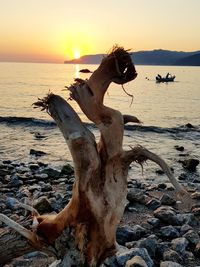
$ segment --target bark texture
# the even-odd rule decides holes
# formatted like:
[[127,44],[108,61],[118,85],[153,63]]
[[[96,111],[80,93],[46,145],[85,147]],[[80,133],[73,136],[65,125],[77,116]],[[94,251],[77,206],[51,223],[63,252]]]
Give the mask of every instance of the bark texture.
[[[124,127],[124,123],[131,121],[141,123],[136,117],[127,115],[123,116],[119,111],[104,106],[103,101],[105,93],[112,81],[118,84],[123,84],[136,78],[137,74],[128,52],[122,48],[116,46],[108,56],[104,58],[98,68],[91,76],[88,80],[77,79],[74,84],[69,87],[70,95],[78,104],[84,113],[98,128],[100,132],[100,140],[97,144],[94,136],[84,125],[76,113],[69,104],[64,99],[57,95],[51,94],[35,103],[36,106],[46,110],[55,121],[62,132],[72,156],[74,162],[75,174],[76,179],[73,188],[73,194],[69,203],[61,212],[56,215],[34,215],[38,223],[32,233],[22,229],[18,232],[26,238],[21,238],[17,233],[10,245],[9,243],[3,258],[0,256],[0,262],[4,263],[17,256],[26,252],[39,249],[48,253],[53,253],[61,262],[56,266],[100,266],[106,257],[114,254],[116,250],[116,230],[124,211],[127,189],[127,177],[129,166],[133,160],[140,163],[149,159],[153,160],[160,165],[164,169],[174,185],[179,191],[184,192],[173,176],[168,167],[158,156],[139,146],[134,148],[129,151],[124,151],[122,147]],[[2,253],[1,245],[4,240],[9,239],[9,234],[4,231],[0,235],[0,255]],[[12,251],[12,244],[20,244],[18,251],[14,253]],[[12,228],[17,230],[16,227],[9,224]],[[26,239],[29,239],[31,243],[27,243]],[[10,233],[10,239],[14,233]]]

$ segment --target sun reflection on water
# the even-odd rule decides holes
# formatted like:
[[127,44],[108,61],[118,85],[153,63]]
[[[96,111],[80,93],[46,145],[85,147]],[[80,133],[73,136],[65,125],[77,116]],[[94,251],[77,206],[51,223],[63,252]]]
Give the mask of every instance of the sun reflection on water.
[[80,74],[79,70],[80,70],[79,64],[76,64],[75,67],[75,78],[80,78]]

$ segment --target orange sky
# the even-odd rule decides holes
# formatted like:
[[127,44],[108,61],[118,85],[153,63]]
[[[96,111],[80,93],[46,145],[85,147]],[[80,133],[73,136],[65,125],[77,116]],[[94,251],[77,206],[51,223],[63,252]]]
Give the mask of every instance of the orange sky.
[[88,54],[105,53],[116,43],[134,51],[143,50],[148,50],[162,48],[162,49],[191,51],[200,50],[200,37],[199,33],[200,23],[200,18],[199,14],[200,6],[200,0],[89,0],[24,0],[1,0],[0,5],[0,61],[17,61],[40,62],[58,62],[62,63],[65,59],[73,58],[76,53],[81,55]]

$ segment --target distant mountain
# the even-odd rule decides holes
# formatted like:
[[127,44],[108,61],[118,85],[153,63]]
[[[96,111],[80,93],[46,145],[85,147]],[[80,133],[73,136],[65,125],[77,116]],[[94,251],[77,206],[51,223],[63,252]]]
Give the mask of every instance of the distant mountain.
[[[176,51],[172,51],[159,49],[159,50],[146,51],[142,51],[134,52],[130,53],[134,63],[137,65],[182,65],[181,60],[183,60],[192,57],[191,62],[195,61],[199,62],[197,58],[199,53],[200,55],[200,51],[188,52]],[[101,61],[105,55],[106,54],[98,54],[94,55],[85,55],[78,59],[74,59],[69,61],[65,61],[64,63],[69,64],[100,64]],[[185,63],[186,65],[190,63]],[[193,57],[195,58],[197,59],[193,59]]]
[[200,66],[200,53],[199,53],[186,57],[183,58],[178,60],[179,61],[176,61],[175,65],[188,66]]
[[69,61],[65,61],[64,63],[69,64],[100,64],[100,63],[105,55],[103,54],[97,54],[95,55],[87,55],[83,56],[78,59],[74,59]]

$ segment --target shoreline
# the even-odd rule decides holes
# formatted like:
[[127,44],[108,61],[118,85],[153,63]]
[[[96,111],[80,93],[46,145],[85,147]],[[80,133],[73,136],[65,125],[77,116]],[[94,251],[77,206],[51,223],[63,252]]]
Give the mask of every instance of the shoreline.
[[[199,258],[200,254],[196,247],[200,243],[200,239],[199,235],[200,231],[199,219],[200,213],[200,182],[184,181],[187,186],[187,190],[193,197],[189,206],[188,203],[181,203],[177,197],[176,193],[170,183],[157,183],[156,176],[154,181],[147,182],[140,182],[132,177],[128,182],[128,188],[127,203],[123,217],[117,231],[117,242],[121,245],[116,257],[107,260],[108,264],[103,266],[125,266],[120,262],[126,253],[126,261],[136,255],[141,256],[146,262],[147,266],[159,266],[160,263],[166,261],[177,262],[183,266],[188,267],[197,266],[200,262]],[[25,211],[16,207],[16,201],[20,201],[35,207],[41,214],[45,213],[58,212],[68,203],[71,197],[74,180],[74,175],[73,168],[68,163],[60,170],[53,169],[46,164],[41,162],[25,164],[26,163],[15,163],[9,160],[0,162],[0,212],[17,221],[23,220],[27,215]],[[11,265],[5,265],[14,267],[33,266],[37,260],[37,267],[47,266],[53,260],[37,251],[27,256],[15,259]],[[182,244],[181,252],[176,249]],[[165,251],[159,252],[164,245]],[[5,227],[1,222],[0,227]],[[173,244],[178,242],[177,247]],[[158,174],[160,177],[163,173]]]

